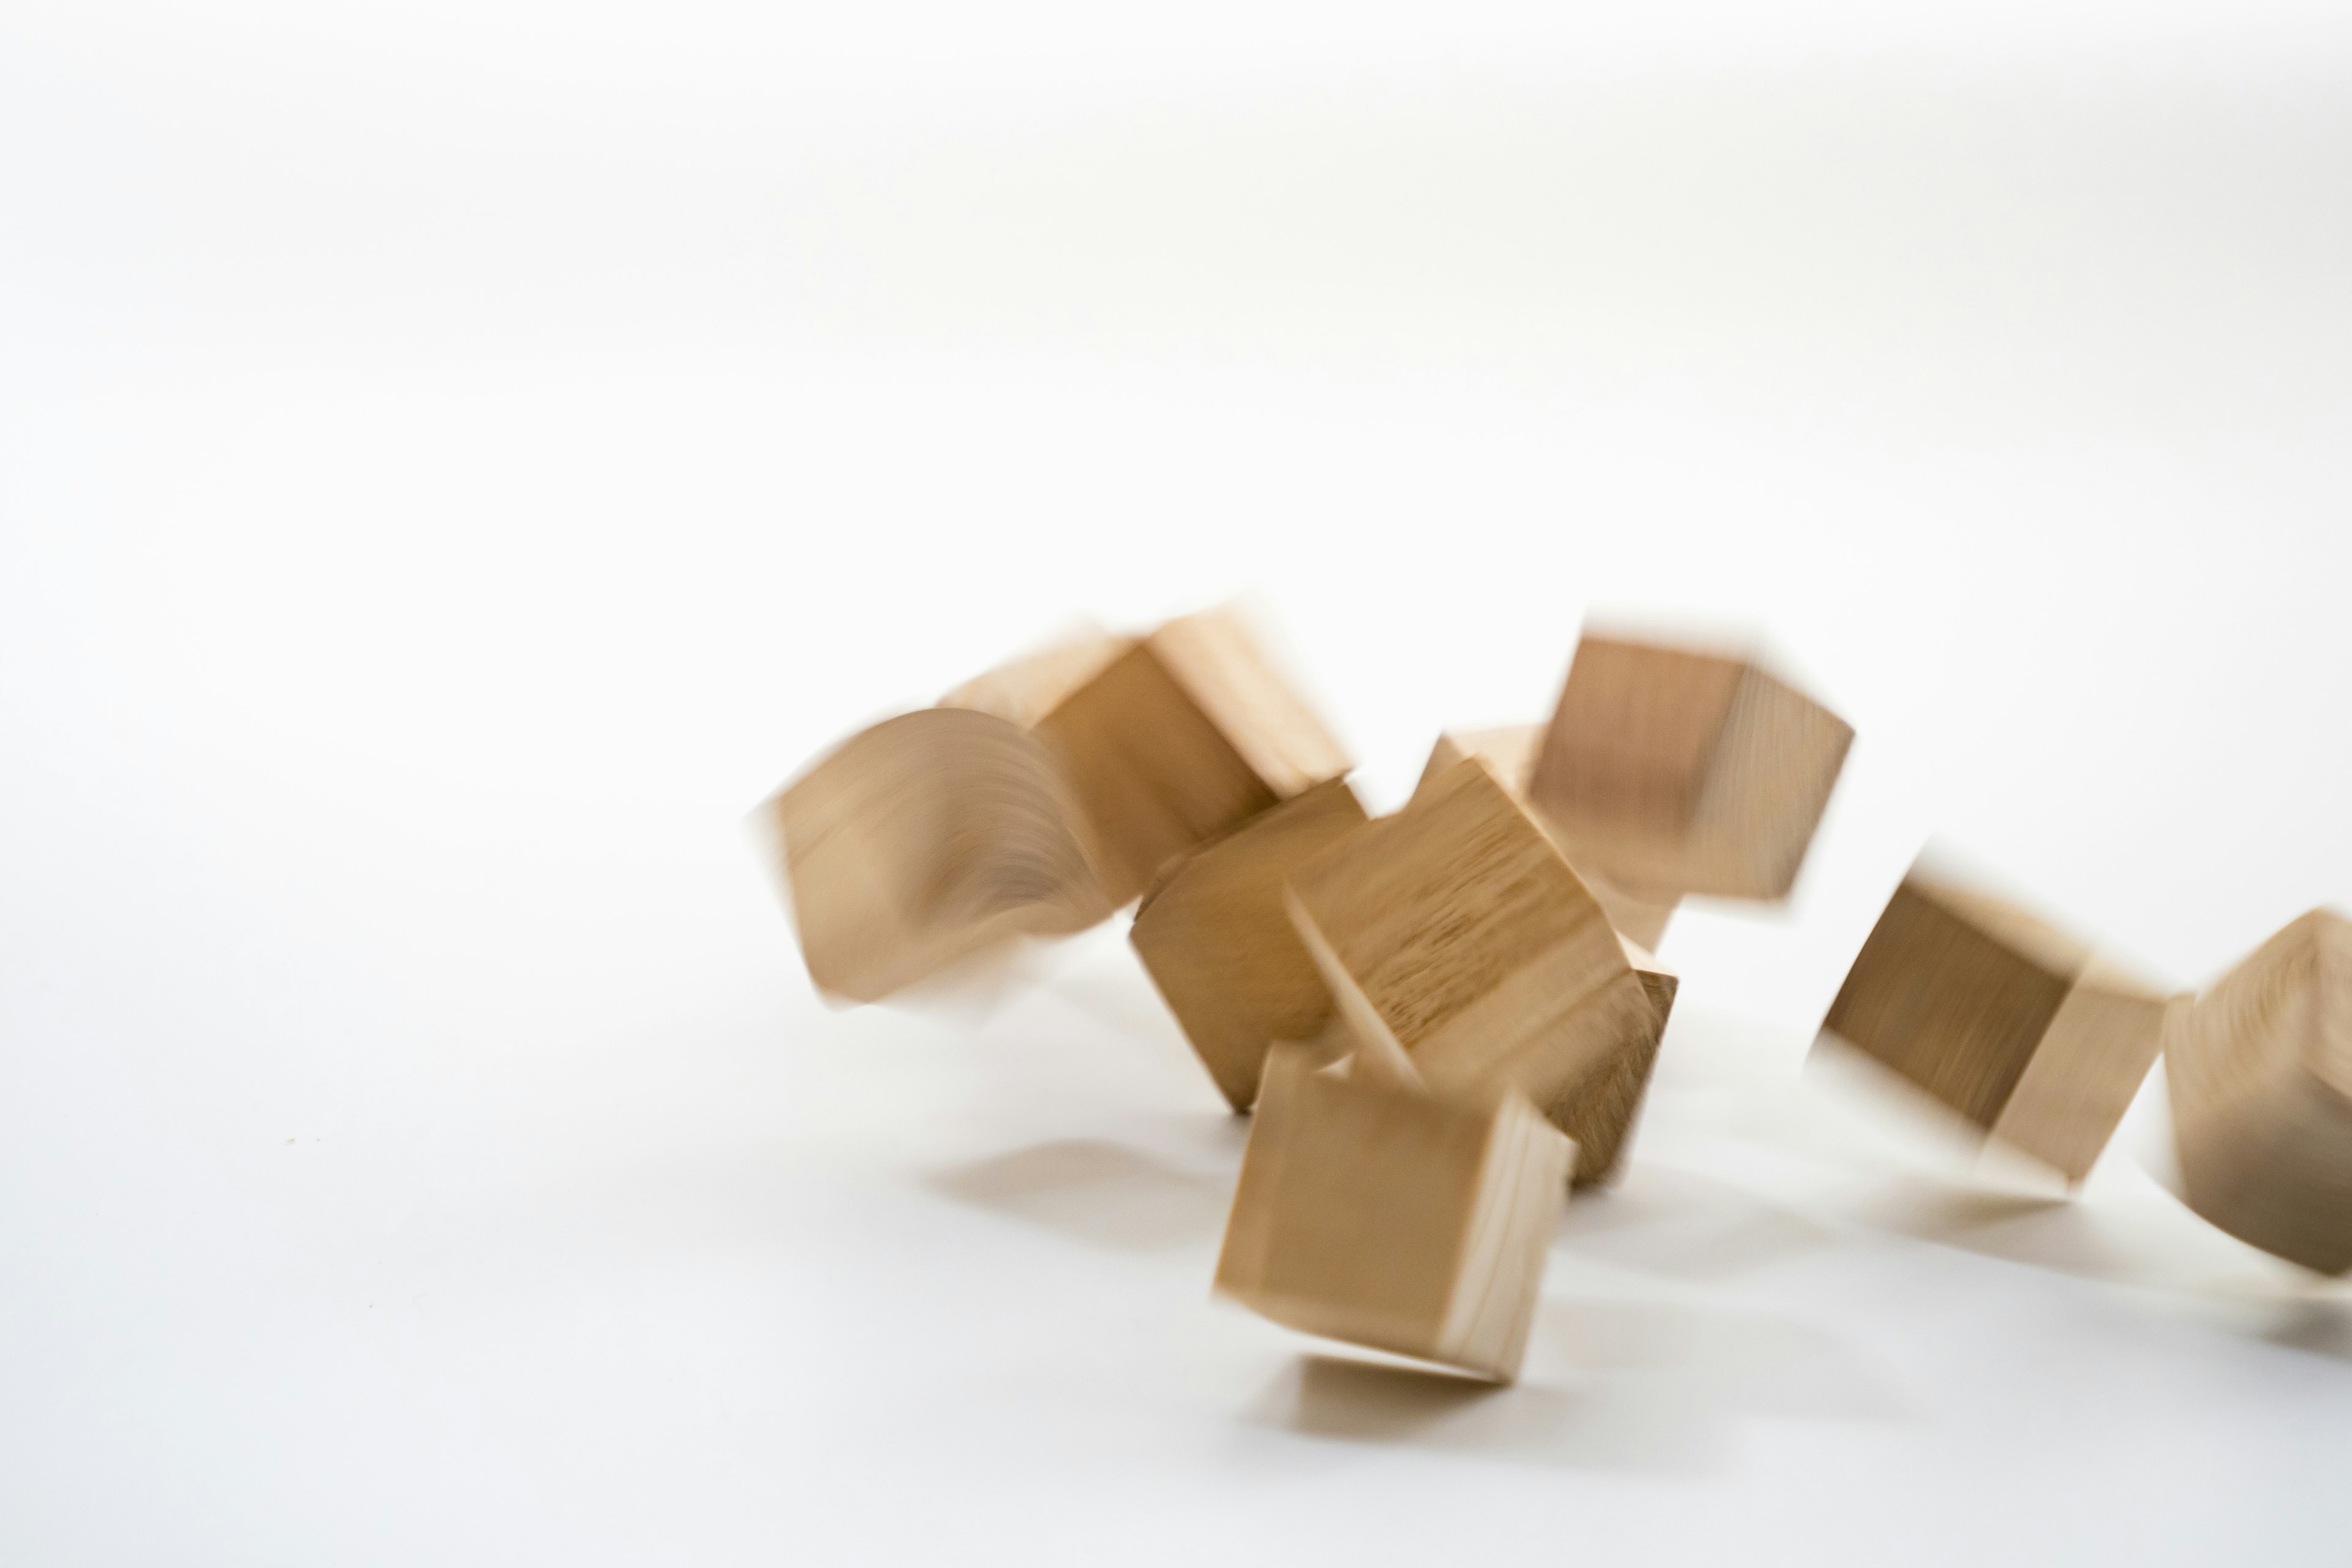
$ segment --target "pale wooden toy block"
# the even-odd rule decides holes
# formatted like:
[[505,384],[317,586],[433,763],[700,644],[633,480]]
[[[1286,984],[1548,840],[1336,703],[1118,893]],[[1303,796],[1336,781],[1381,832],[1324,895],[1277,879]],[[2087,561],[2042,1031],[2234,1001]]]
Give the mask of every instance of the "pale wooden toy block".
[[1603,912],[1549,838],[1481,760],[1471,758],[1430,781],[1402,810],[1349,834],[1295,872],[1288,886],[1291,916],[1358,1042],[1357,1069],[1445,1092],[1486,1092],[1508,1084],[1544,1108],[1555,1108],[1630,1044],[1658,1030],[1657,1012]]
[[1467,1099],[1434,1096],[1356,1073],[1356,1060],[1323,1070],[1314,1048],[1283,1043],[1271,1050],[1215,1277],[1215,1289],[1274,1321],[1304,1331],[1461,1369],[1497,1382],[1514,1379],[1523,1359],[1550,1236],[1575,1157],[1574,1146],[1514,1090]]
[[2238,1238],[2317,1272],[2337,1276],[2352,1269],[2352,923],[2331,910],[2318,909],[2288,924],[2200,997],[2177,999],[2166,1020],[2164,1054],[2185,1200],[2195,1212]]
[[1650,896],[1692,894],[1779,900],[1790,889],[1850,746],[1853,731],[1843,720],[1747,660],[1587,633],[1580,640],[1528,786],[1529,796],[1560,834],[1573,861],[1620,886]]
[[[1545,731],[1542,725],[1523,725],[1444,733],[1434,745],[1421,779],[1423,784],[1471,755],[1484,758],[1505,786],[1524,801]],[[1579,875],[1620,933],[1644,949],[1655,949],[1680,900],[1676,893],[1642,894],[1622,889],[1587,866],[1575,865]],[[1532,815],[1568,853],[1561,834],[1549,825],[1543,813],[1530,805]]]
[[1620,936],[1627,957],[1652,1005],[1655,1025],[1633,1034],[1603,1062],[1554,1097],[1544,1109],[1548,1119],[1579,1146],[1572,1184],[1579,1189],[1610,1182],[1616,1176],[1632,1127],[1638,1115],[1678,989],[1678,977],[1644,950]]
[[1349,771],[1349,761],[1328,731],[1274,670],[1235,613],[1222,608],[1171,620],[1140,639],[1096,636],[993,671],[948,695],[946,705],[979,708],[1028,725],[1053,750],[1076,800],[1104,888],[1115,906],[1137,898],[1166,862],[1275,805]]
[[2165,998],[2039,919],[1999,899],[1924,872],[1916,865],[1896,890],[1862,949],[1823,1023],[1823,1033],[1869,1055],[1979,1128],[2080,1182],[2087,1175],[2137,1093],[2160,1047]]
[[1333,1015],[1331,993],[1287,918],[1283,882],[1293,869],[1368,819],[1347,782],[1334,779],[1265,811],[1170,865],[1144,897],[1130,929],[1130,942],[1213,1079],[1236,1111],[1247,1110],[1257,1098],[1261,1066],[1270,1041],[1307,1039],[1323,1031]]
[[835,998],[872,1002],[1015,936],[1073,932],[1108,916],[1109,909],[1073,823],[1074,810],[1051,754],[1034,735],[1000,717],[956,709],[933,709],[886,721],[853,737],[770,801],[768,814],[782,842],[785,875],[804,960],[817,987]]

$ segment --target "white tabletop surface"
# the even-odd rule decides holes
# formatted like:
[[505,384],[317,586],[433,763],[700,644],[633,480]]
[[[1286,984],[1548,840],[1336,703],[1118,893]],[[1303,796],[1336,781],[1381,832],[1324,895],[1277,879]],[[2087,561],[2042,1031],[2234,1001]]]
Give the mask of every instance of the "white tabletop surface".
[[[2160,1079],[2072,1200],[1809,1050],[1814,1027],[1889,888],[1931,835],[2168,985],[2198,985],[2307,906],[2352,900],[2346,576],[2352,552],[2352,56],[2336,6],[1950,7],[1362,8],[1279,3],[1172,8],[12,5],[0,16],[0,1562],[26,1564],[1463,1562],[2342,1564],[2352,1547],[2352,1300],[2210,1231],[2166,1193]],[[1623,1184],[1563,1216],[1523,1384],[1485,1393],[1304,1340],[1207,1295],[1242,1141],[1113,927],[1028,957],[995,997],[835,1013],[813,997],[744,813],[823,746],[1086,614],[1129,625],[1238,593],[1272,618],[1381,808],[1399,801],[1440,728],[1540,718],[1587,613],[1748,630],[1861,733],[1796,898],[1782,910],[1690,906],[1663,944],[1685,985]]]

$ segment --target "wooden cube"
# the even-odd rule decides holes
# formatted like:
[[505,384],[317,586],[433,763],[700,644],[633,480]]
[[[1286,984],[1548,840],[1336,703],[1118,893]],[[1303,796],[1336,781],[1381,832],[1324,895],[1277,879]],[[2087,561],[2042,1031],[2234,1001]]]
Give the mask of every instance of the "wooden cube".
[[1313,1050],[1284,1044],[1270,1054],[1216,1274],[1215,1288],[1276,1321],[1315,1334],[1455,1367],[1496,1381],[1511,1381],[1522,1362],[1553,1226],[1574,1157],[1574,1147],[1514,1090],[1467,1100],[1436,1096],[1366,1078],[1345,1068],[1318,1069]]
[[1628,1139],[1644,1097],[1678,988],[1678,977],[1645,951],[1621,938],[1628,960],[1653,1008],[1655,1025],[1633,1033],[1601,1063],[1556,1094],[1543,1109],[1549,1121],[1574,1142],[1578,1149],[1572,1184],[1580,1189],[1610,1182],[1618,1174]]
[[1291,871],[1367,820],[1362,807],[1345,780],[1331,780],[1270,809],[1171,864],[1142,899],[1130,931],[1130,942],[1213,1079],[1236,1111],[1248,1110],[1257,1097],[1261,1067],[1270,1042],[1312,1038],[1325,1030],[1333,1014],[1330,992],[1287,917],[1283,887]]
[[1528,787],[1530,797],[1559,833],[1574,863],[1643,895],[1698,894],[1767,899],[1785,897],[1796,877],[1853,736],[1845,721],[1745,659],[1589,634],[1581,638]]
[[[1524,725],[1443,733],[1433,747],[1421,780],[1423,784],[1468,756],[1483,757],[1504,785],[1523,801],[1528,803],[1528,788],[1545,732],[1542,725]],[[1620,933],[1643,949],[1655,949],[1680,900],[1678,893],[1639,893],[1620,887],[1591,867],[1578,864],[1570,854],[1571,864]],[[1535,818],[1568,853],[1563,835],[1549,825],[1543,813],[1528,805]]]
[[1873,1057],[1980,1129],[2053,1166],[2074,1182],[2084,1179],[2132,1100],[2159,1049],[2165,999],[2076,941],[2009,903],[1915,868],[1896,890],[1857,957],[1824,1022],[1822,1031]]
[[2185,1199],[2195,1212],[2238,1238],[2323,1274],[2352,1271],[2352,921],[2321,908],[2291,922],[2200,996],[2176,1001],[2166,1021],[2164,1051]]
[[1074,829],[1075,808],[1050,752],[1034,735],[1003,719],[977,711],[937,708],[885,721],[852,738],[771,800],[767,812],[782,842],[786,879],[805,962],[814,984],[830,996],[851,1001],[875,1001],[964,958],[1019,936],[1066,933],[1093,923],[1110,912],[1085,847]]
[[1299,868],[1290,881],[1291,915],[1357,1040],[1361,1068],[1444,1092],[1486,1092],[1507,1084],[1550,1108],[1629,1045],[1658,1030],[1657,1013],[1603,912],[1549,838],[1481,760],[1472,758],[1433,778],[1399,812],[1351,833]]
[[1270,807],[1349,771],[1349,759],[1323,725],[1273,669],[1235,613],[1217,609],[1170,621],[1142,638],[1093,637],[990,673],[948,695],[945,704],[984,710],[1029,726],[1053,750],[1077,805],[1103,886],[1115,906],[1137,898],[1167,862]]

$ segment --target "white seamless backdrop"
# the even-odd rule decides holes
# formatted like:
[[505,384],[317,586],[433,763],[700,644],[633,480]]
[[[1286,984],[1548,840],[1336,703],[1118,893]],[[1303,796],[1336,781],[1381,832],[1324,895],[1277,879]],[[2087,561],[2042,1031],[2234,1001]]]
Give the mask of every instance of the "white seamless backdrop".
[[[2351,899],[2345,591],[2352,465],[2352,44],[2339,6],[2284,5],[1358,6],[190,5],[15,3],[0,17],[0,1560],[32,1564],[1630,1561],[1846,1563],[2342,1562],[2352,1303],[2197,1223],[2166,1194],[2160,1078],[2074,1201],[1807,1052],[1817,1020],[1895,879],[1932,834],[2168,984],[2200,984],[2303,908]],[[1241,593],[1275,622],[1381,807],[1399,801],[1440,728],[1541,717],[1587,612],[1751,628],[1861,733],[1796,898],[1782,910],[1691,906],[1664,944],[1685,986],[1624,1184],[1563,1218],[1524,1385],[1482,1395],[1304,1341],[1206,1296],[1242,1139],[1113,928],[1030,958],[1023,984],[952,1010],[827,1011],[812,996],[743,815],[814,752],[1084,613],[1138,624]]]

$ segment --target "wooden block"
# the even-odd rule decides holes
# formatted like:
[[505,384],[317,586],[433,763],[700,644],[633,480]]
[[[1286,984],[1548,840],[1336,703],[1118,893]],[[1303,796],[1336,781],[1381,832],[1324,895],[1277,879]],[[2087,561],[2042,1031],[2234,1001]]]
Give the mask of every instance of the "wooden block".
[[[1443,733],[1433,749],[1421,780],[1423,784],[1470,755],[1484,758],[1505,786],[1529,806],[1535,818],[1567,853],[1565,838],[1528,799],[1528,787],[1545,731],[1539,724]],[[1648,894],[1625,889],[1587,866],[1577,865],[1571,854],[1570,861],[1619,932],[1644,950],[1656,948],[1681,897],[1672,892]]]
[[2159,1048],[2165,999],[2071,938],[2007,902],[1915,868],[1896,890],[1861,951],[1824,1021],[1823,1031],[1873,1057],[1982,1130],[2053,1166],[2074,1182],[2084,1179],[2136,1094]]
[[1004,719],[976,711],[938,708],[886,721],[852,738],[771,800],[768,814],[782,842],[787,882],[805,962],[818,988],[839,999],[871,1002],[1017,935],[1066,933],[1105,919],[1110,909],[1073,826],[1074,808],[1050,752],[1034,735]]
[[1216,1289],[1276,1321],[1315,1334],[1455,1367],[1496,1381],[1511,1381],[1522,1361],[1553,1225],[1574,1158],[1574,1146],[1513,1090],[1469,1100],[1433,1096],[1342,1069],[1318,1069],[1313,1050],[1284,1044],[1270,1054],[1216,1274]]
[[2202,1216],[2240,1239],[2323,1274],[2352,1271],[2352,923],[2332,910],[2319,908],[2288,924],[2200,997],[2177,1000],[2166,1020],[2164,1051],[2185,1200]]
[[1528,795],[1561,835],[1575,863],[1624,888],[1651,895],[1690,893],[1777,900],[1790,890],[1853,734],[1843,720],[1744,659],[1588,634],[1580,641],[1528,784]]
[[1610,1182],[1617,1175],[1631,1129],[1638,1115],[1678,989],[1678,977],[1630,941],[1622,941],[1626,955],[1651,1004],[1655,1026],[1636,1032],[1602,1063],[1557,1094],[1544,1109],[1547,1119],[1577,1144],[1573,1185],[1580,1189]]
[[1289,872],[1366,821],[1366,815],[1347,782],[1336,779],[1315,786],[1171,863],[1143,898],[1130,931],[1130,941],[1154,983],[1219,1088],[1238,1112],[1256,1100],[1262,1062],[1271,1041],[1307,1039],[1324,1030],[1333,1015],[1331,994],[1287,917],[1283,889]]
[[1054,752],[1078,806],[1104,888],[1115,905],[1139,895],[1165,863],[1276,804],[1349,771],[1348,758],[1318,720],[1275,672],[1234,612],[1214,610],[1170,621],[1143,638],[1089,637],[991,673],[948,695],[949,705],[975,707],[1029,724]]
[[1658,1029],[1657,1013],[1601,910],[1544,832],[1480,760],[1473,757],[1434,778],[1400,811],[1349,835],[1299,868],[1290,879],[1290,914],[1359,1044],[1360,1068],[1444,1092],[1486,1092],[1507,1084],[1550,1108],[1633,1042]]

